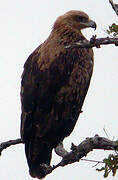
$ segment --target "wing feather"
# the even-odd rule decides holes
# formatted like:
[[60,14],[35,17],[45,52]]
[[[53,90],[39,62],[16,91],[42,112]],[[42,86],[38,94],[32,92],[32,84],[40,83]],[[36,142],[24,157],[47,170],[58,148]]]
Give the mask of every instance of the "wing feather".
[[[28,137],[32,137],[32,130],[33,126],[38,127],[39,127],[38,132],[39,135],[42,136],[45,134],[51,125],[51,122],[48,122],[49,120],[48,116],[51,111],[53,102],[56,95],[62,86],[66,82],[70,75],[72,70],[73,64],[66,61],[66,54],[60,52],[59,56],[54,55],[53,53],[53,57],[50,57],[47,49],[47,57],[52,59],[50,64],[50,60],[43,56],[43,52],[45,55],[41,46],[39,46],[29,57],[26,62],[24,66],[24,71],[22,76],[21,87],[21,101],[22,105],[21,124],[21,136],[24,140],[28,138]],[[71,55],[68,57],[71,58]]]

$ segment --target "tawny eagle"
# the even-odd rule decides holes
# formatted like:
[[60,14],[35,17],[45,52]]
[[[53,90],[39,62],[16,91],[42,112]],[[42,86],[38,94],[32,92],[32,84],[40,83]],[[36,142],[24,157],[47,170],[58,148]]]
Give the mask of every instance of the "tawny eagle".
[[[57,19],[49,36],[28,58],[24,66],[24,70],[22,75],[21,90],[21,101],[22,105],[21,124],[21,136],[23,141],[25,145],[25,151],[29,168],[29,172],[32,177],[43,178],[45,175],[42,164],[50,165],[52,150],[66,137],[70,135],[73,130],[78,118],[81,111],[84,100],[87,93],[92,74],[93,68],[93,52],[91,48],[81,48],[75,47],[71,48],[71,45],[77,42],[82,42],[87,40],[82,34],[81,30],[89,27],[96,28],[96,25],[94,21],[92,21],[86,13],[79,11],[72,10],[57,18]],[[66,47],[70,45],[70,48],[66,48]]]

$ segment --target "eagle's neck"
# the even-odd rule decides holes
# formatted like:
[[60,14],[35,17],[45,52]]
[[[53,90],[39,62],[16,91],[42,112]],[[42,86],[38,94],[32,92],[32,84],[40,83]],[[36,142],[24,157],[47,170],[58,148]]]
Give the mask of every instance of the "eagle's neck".
[[56,36],[57,38],[60,42],[60,43],[64,44],[63,43],[66,45],[70,43],[81,41],[86,39],[85,38],[80,30],[74,28],[70,26],[64,25],[62,26],[54,27],[52,31],[52,35]]

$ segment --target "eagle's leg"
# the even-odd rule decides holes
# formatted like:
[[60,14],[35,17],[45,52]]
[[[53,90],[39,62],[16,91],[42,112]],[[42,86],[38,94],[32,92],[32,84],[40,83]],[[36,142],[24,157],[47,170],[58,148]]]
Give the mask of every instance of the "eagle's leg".
[[61,142],[56,146],[55,150],[56,154],[62,157],[63,158],[69,153],[64,149],[63,144],[63,142]]

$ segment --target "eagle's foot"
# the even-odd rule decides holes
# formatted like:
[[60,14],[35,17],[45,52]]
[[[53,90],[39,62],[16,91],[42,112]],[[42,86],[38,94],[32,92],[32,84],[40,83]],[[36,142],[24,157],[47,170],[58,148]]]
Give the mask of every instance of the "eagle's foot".
[[60,142],[55,149],[56,154],[62,157],[63,158],[69,153],[64,149],[63,144],[63,142]]
[[51,166],[44,163],[43,162],[40,166],[42,167],[44,172],[45,172],[45,175],[50,174],[52,171],[52,167]]
[[71,148],[72,152],[68,152],[64,149],[63,144],[64,143],[60,142],[55,149],[56,154],[62,157],[62,161],[58,164],[60,164],[60,166],[64,166],[68,164],[70,164],[76,161],[77,161],[77,146],[75,146],[72,142],[72,147]]

